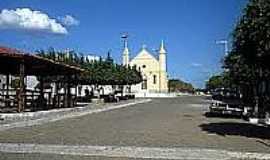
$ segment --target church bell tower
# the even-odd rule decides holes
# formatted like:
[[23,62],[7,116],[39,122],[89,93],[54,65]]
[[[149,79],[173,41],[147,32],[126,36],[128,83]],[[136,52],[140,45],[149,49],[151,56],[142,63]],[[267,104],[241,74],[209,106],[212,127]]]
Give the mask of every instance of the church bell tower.
[[159,88],[160,92],[168,92],[168,88],[167,71],[167,52],[164,45],[164,41],[162,39],[159,51],[159,63],[160,79],[159,83],[160,81]]
[[159,57],[160,69],[161,71],[165,71],[166,73],[167,69],[167,63],[166,65],[167,61],[166,63],[167,59],[166,61],[167,52],[164,45],[164,41],[162,39],[159,51]]

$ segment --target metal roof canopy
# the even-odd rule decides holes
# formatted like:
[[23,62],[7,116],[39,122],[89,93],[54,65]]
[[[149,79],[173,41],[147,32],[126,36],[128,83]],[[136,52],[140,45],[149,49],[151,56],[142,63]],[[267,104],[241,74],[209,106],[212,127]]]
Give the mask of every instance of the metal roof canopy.
[[79,73],[83,71],[85,71],[84,70],[78,67],[72,66],[65,64],[59,63],[49,59],[41,57],[36,55],[23,52],[15,49],[4,47],[0,47],[0,74],[7,74],[18,75],[20,72],[20,66],[22,63],[25,67],[25,75],[43,76],[64,75],[70,75]]

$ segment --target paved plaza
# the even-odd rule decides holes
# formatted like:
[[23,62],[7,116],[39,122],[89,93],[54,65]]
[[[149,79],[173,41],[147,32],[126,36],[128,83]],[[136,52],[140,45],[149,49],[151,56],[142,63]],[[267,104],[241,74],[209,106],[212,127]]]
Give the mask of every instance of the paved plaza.
[[1,155],[0,159],[101,159],[109,160],[122,159],[217,159],[246,159],[251,158],[266,159],[270,158],[270,130],[264,127],[251,125],[241,119],[229,117],[207,117],[203,114],[208,110],[209,101],[206,97],[187,96],[175,98],[153,99],[149,102],[134,105],[131,107],[120,108],[99,113],[73,117],[39,125],[33,126],[14,128],[2,131],[0,131],[0,145]]

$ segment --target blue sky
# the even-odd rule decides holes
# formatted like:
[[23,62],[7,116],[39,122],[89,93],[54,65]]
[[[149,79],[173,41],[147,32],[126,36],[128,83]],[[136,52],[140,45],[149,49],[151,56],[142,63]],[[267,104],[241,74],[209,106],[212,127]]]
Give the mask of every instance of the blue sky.
[[[49,28],[36,28],[32,26],[26,28],[12,22],[1,20],[4,16],[0,16],[0,45],[18,48],[29,51],[33,51],[37,49],[45,49],[51,46],[60,49],[70,48],[88,54],[94,54],[105,56],[108,50],[112,50],[112,56],[117,62],[121,61],[122,42],[120,38],[122,33],[128,32],[130,36],[129,43],[132,58],[138,52],[144,43],[150,51],[158,48],[161,40],[165,41],[168,52],[168,70],[170,78],[180,78],[192,83],[198,87],[203,87],[206,79],[211,75],[220,72],[221,60],[224,55],[224,50],[222,46],[214,44],[216,40],[231,38],[231,34],[236,23],[247,0],[150,0],[45,0],[0,0],[1,15],[4,9],[10,13],[18,8],[28,8],[32,11],[38,11],[48,16],[52,25],[60,24],[61,33],[53,27]],[[64,21],[67,16],[72,18],[71,24]]]

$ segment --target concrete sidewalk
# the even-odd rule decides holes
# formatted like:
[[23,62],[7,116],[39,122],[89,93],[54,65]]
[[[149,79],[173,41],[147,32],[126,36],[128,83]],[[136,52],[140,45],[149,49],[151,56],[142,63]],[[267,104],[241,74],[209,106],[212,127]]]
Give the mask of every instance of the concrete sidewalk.
[[76,117],[85,115],[90,114],[102,112],[126,107],[137,104],[150,102],[152,100],[150,99],[134,99],[136,100],[131,100],[123,101],[118,103],[102,104],[92,104],[92,103],[86,106],[82,107],[68,108],[58,109],[54,109],[45,111],[31,112],[20,113],[8,114],[0,114],[0,118],[2,119],[0,126],[0,131],[1,131],[12,128],[29,126],[38,125],[50,122],[61,120],[63,119]]

